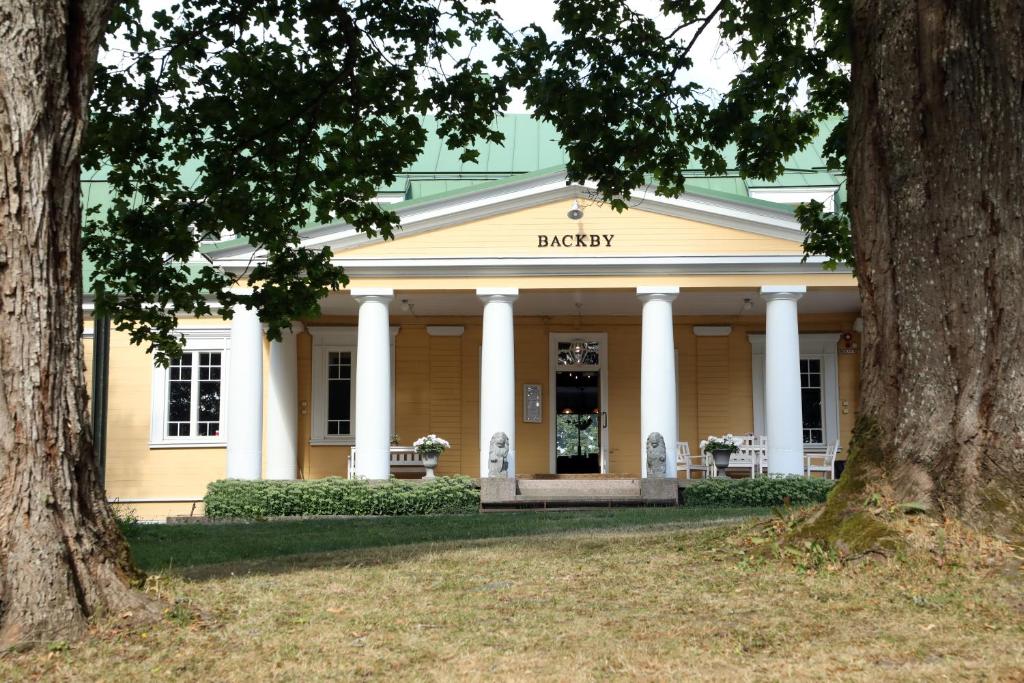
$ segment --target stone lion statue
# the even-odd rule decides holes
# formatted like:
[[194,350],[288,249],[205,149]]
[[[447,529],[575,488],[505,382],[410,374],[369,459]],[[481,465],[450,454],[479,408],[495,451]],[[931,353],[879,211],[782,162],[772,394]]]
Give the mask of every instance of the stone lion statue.
[[647,437],[646,447],[647,477],[664,477],[667,472],[666,462],[667,460],[667,454],[665,441],[662,435],[657,432],[653,432]]
[[489,447],[488,472],[488,477],[500,477],[507,476],[509,448],[509,439],[506,433],[502,432],[497,432],[491,437]]

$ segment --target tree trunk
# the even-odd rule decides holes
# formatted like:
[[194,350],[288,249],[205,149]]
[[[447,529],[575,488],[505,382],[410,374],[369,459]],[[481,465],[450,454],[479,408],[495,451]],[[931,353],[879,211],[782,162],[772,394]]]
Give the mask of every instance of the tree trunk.
[[864,324],[861,423],[851,451],[852,478],[878,476],[898,498],[928,503],[938,512],[1002,534],[1024,535],[1024,314],[1024,0],[886,2],[882,0],[854,0],[849,187]]
[[0,187],[0,507],[0,647],[70,637],[81,633],[91,615],[150,612],[151,600],[131,587],[139,579],[98,480],[90,436],[81,341],[81,224],[79,150],[85,126],[90,77],[109,6],[106,0],[71,2],[56,0],[4,0],[0,5]]

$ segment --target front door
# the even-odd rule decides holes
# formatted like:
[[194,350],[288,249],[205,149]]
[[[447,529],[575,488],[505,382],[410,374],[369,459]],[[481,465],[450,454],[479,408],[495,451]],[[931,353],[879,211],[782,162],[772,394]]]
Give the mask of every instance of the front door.
[[552,410],[553,441],[552,472],[559,474],[607,473],[608,452],[607,443],[608,422],[605,360],[606,334],[567,334],[559,333],[551,335],[553,400]]

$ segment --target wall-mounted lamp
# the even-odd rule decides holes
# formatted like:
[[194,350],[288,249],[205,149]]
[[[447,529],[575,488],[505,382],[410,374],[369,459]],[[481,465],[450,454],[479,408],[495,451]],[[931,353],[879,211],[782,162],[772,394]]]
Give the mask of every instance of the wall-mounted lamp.
[[579,206],[578,202],[574,200],[574,201],[570,209],[567,213],[568,218],[572,220],[579,220],[583,218],[583,212]]

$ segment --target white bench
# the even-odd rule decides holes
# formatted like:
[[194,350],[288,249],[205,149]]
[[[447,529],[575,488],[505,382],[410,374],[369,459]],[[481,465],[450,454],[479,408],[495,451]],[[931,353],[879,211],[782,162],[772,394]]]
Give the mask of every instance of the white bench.
[[[425,469],[421,460],[414,447],[410,446],[391,446],[389,450],[390,452],[390,468],[403,470],[408,469]],[[348,479],[355,479],[356,463],[356,449],[353,445],[348,458]]]

